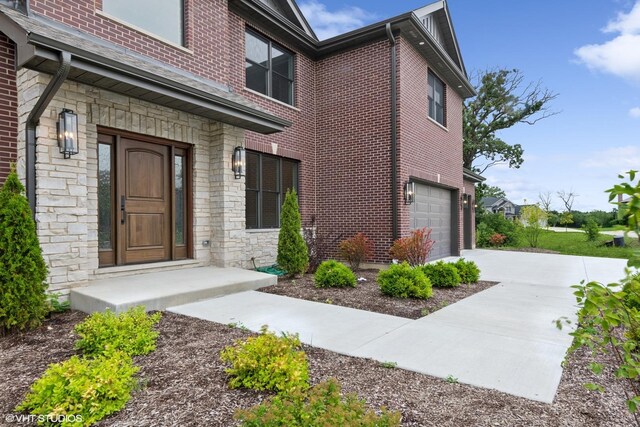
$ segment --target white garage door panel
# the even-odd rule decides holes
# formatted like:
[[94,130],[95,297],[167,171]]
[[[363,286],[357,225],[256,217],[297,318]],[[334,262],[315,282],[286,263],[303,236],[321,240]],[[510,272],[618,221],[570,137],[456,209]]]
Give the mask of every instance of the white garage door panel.
[[430,255],[430,259],[442,258],[451,255],[451,236],[452,232],[451,221],[451,191],[422,184],[416,184],[416,190],[415,201],[412,206],[410,218],[412,229],[427,227],[432,229],[431,238],[435,243]]

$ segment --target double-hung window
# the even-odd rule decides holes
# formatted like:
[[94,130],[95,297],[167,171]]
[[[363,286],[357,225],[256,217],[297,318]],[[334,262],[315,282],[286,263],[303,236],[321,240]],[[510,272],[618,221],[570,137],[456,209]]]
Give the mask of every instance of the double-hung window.
[[298,162],[293,160],[251,151],[247,151],[246,192],[246,225],[247,229],[271,228],[279,228],[280,211],[287,190],[291,189],[298,190]]
[[184,5],[183,0],[102,0],[102,11],[107,14],[160,37],[170,42],[180,45],[184,45]]
[[429,117],[443,126],[446,126],[445,107],[445,86],[442,80],[441,80],[432,73],[428,72],[428,101],[429,103],[428,110]]
[[246,62],[245,66],[246,80],[246,87],[282,102],[293,105],[294,63],[293,54],[275,43],[251,31],[247,30],[245,34],[245,42]]

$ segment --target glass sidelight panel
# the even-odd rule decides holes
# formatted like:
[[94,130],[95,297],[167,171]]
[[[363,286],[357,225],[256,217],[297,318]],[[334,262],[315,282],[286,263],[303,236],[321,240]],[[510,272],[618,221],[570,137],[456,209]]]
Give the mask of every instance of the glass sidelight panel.
[[100,143],[98,146],[98,239],[99,249],[106,250],[113,249],[112,198],[113,191],[112,168],[112,145]]
[[185,198],[185,157],[176,155],[174,160],[175,180],[175,207],[176,211],[175,216],[175,241],[176,245],[184,245],[186,241],[185,237],[186,233],[185,220],[186,207]]

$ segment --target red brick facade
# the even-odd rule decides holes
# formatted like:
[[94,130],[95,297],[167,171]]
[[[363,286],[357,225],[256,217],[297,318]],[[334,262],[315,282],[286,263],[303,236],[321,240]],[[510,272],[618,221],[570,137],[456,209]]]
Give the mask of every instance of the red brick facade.
[[17,109],[18,105],[17,96],[15,62],[15,45],[4,34],[0,32],[0,185],[3,183],[10,170],[10,164],[16,161],[17,155],[17,142],[18,126]]
[[[266,31],[260,23],[248,22],[229,10],[227,0],[185,1],[185,47],[176,46],[126,25],[100,12],[102,0],[32,0],[32,11],[199,76],[225,84],[264,109],[291,122],[292,126],[280,133],[269,135],[246,132],[246,148],[300,160],[300,203],[304,222],[316,215],[321,230],[345,238],[362,231],[376,242],[376,262],[388,262],[388,250],[393,240],[391,187],[390,62],[390,41],[384,38],[316,60],[294,48],[291,43]],[[409,208],[403,204],[402,183],[409,179],[431,182],[452,190],[459,200],[462,193],[462,99],[450,86],[446,90],[446,130],[428,118],[427,75],[430,64],[401,36],[397,37],[398,75],[398,184],[396,192],[399,210],[399,230],[402,235],[409,233]],[[295,106],[286,105],[245,89],[245,27],[250,27],[295,53]],[[16,121],[15,74],[13,70],[13,48],[4,35],[0,40],[0,84],[3,89],[0,99],[0,179],[6,172],[9,160],[15,159]],[[459,209],[459,244],[463,242],[462,209]],[[8,156],[4,147],[10,147]]]

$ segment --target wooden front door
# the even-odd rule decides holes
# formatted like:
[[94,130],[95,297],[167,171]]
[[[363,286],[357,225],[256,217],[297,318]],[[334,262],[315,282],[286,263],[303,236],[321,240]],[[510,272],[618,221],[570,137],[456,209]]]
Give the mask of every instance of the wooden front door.
[[118,165],[117,169],[120,199],[119,234],[120,253],[122,257],[122,264],[142,263],[169,260],[171,255],[171,176],[170,147],[142,142],[121,137],[119,145]]
[[98,233],[99,263],[101,267],[185,259],[191,255],[191,171],[190,150],[188,145],[165,140],[100,128],[98,140]]

